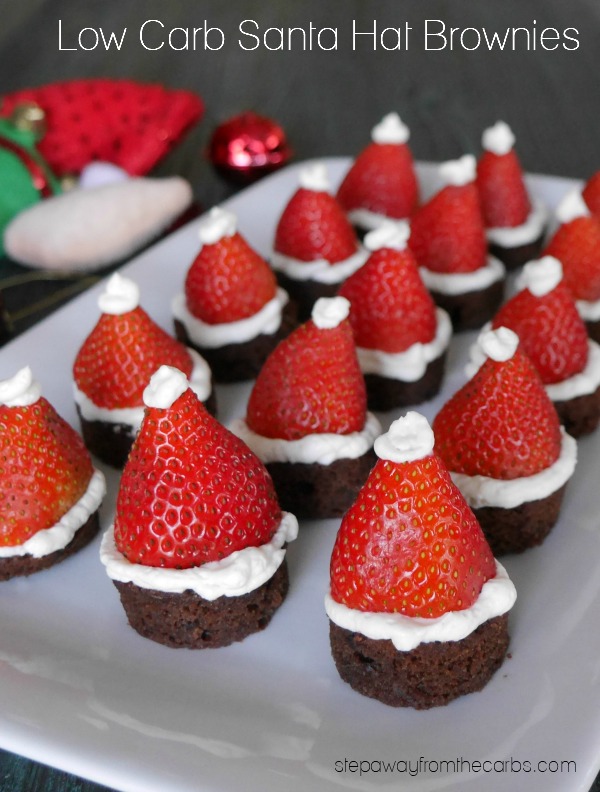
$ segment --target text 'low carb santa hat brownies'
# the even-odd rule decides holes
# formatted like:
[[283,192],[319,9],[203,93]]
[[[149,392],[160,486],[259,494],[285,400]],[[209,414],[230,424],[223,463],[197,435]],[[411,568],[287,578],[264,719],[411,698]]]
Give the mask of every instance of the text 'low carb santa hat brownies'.
[[212,386],[211,372],[206,362],[195,350],[187,348],[160,328],[139,305],[139,289],[135,282],[116,273],[109,280],[98,302],[102,315],[78,352],[73,366],[74,396],[85,442],[89,450],[104,462],[115,467],[123,466],[142,420],[144,411],[143,392],[154,372],[163,364],[180,368],[190,380],[192,388],[212,413],[216,412],[216,399]]
[[331,651],[340,676],[359,692],[393,706],[409,706],[420,709],[443,705],[464,694],[482,689],[503,662],[508,646],[508,612],[516,599],[516,591],[501,565],[496,562],[473,513],[453,483],[441,459],[433,452],[434,436],[425,418],[414,411],[393,423],[388,433],[378,438],[374,446],[379,459],[340,526],[331,557],[330,590],[324,603],[330,622]]
[[264,259],[252,249],[237,229],[237,217],[229,211],[215,207],[199,223],[200,250],[187,272],[184,292],[176,296],[172,304],[177,338],[200,353],[208,362],[217,382],[239,381],[254,378],[268,354],[295,324],[295,306],[290,303],[287,292],[277,287],[275,276]]
[[288,581],[285,546],[296,537],[298,523],[293,515],[281,512],[271,479],[260,461],[244,443],[221,426],[204,408],[182,372],[164,365],[154,374],[143,395],[147,411],[122,475],[117,499],[115,524],[104,534],[100,557],[119,592],[130,624],[141,635],[168,646],[194,648],[226,646],[264,628],[287,595]]
[[41,396],[41,388],[33,378],[31,370],[27,366],[10,379],[0,382],[0,580],[34,573],[61,561],[89,543],[99,529],[98,510],[106,490],[103,473],[94,469],[90,456],[80,436],[56,412],[47,400]]

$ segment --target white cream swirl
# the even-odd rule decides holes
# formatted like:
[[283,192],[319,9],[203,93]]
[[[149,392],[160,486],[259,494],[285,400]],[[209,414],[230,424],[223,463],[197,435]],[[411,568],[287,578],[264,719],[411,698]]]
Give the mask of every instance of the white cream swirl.
[[325,284],[337,284],[345,280],[362,266],[368,258],[368,252],[360,245],[356,252],[344,260],[333,262],[323,259],[318,259],[310,261],[304,261],[273,251],[271,258],[271,265],[274,270],[284,273],[291,279],[299,281],[313,280]]
[[567,379],[560,382],[545,385],[546,391],[551,400],[555,402],[573,399],[577,397],[594,393],[600,385],[600,346],[593,339],[588,339],[588,359],[585,368],[580,372]]
[[38,401],[41,395],[41,386],[33,377],[32,369],[27,366],[18,371],[13,377],[0,382],[0,405],[10,407],[22,407],[31,405]]
[[470,272],[460,273],[438,273],[421,266],[419,270],[422,278],[428,289],[444,294],[455,295],[484,290],[496,282],[505,279],[505,266],[495,257],[489,256],[484,266]]
[[123,276],[118,273],[114,273],[109,279],[106,285],[105,290],[98,299],[98,305],[102,313],[113,315],[121,315],[134,310],[138,307],[140,298],[140,293],[138,285],[132,280]]

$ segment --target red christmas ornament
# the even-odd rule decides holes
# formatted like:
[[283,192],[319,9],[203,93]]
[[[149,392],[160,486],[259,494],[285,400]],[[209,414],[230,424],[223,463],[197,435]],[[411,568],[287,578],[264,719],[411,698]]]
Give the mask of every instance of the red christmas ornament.
[[267,117],[248,111],[232,118],[223,123],[216,128],[210,141],[208,154],[212,163],[221,174],[233,181],[247,183],[256,180],[286,164],[289,160],[292,152],[288,144],[285,132],[280,125]]

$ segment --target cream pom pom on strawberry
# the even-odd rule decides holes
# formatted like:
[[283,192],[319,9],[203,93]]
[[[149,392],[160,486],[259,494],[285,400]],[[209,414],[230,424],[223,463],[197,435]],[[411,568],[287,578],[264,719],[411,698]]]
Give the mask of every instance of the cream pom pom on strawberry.
[[294,538],[298,527],[294,517],[281,512],[270,476],[256,455],[238,438],[225,429],[204,408],[181,371],[164,365],[154,374],[144,393],[146,414],[123,473],[117,499],[114,528],[106,533],[101,554],[110,576],[115,580],[132,626],[143,635],[168,645],[196,647],[227,645],[265,627],[287,592],[284,544]]
[[237,218],[232,212],[216,206],[199,222],[200,249],[188,270],[185,281],[184,292],[176,296],[172,303],[177,337],[197,350],[209,363],[217,381],[235,381],[253,378],[271,350],[291,329],[295,322],[295,310],[284,290],[277,287],[275,276],[265,260],[248,243],[237,228]]
[[41,394],[41,387],[33,377],[30,367],[25,367],[12,378],[0,382],[0,433],[2,485],[0,489],[0,580],[36,572],[62,560],[85,545],[93,538],[99,527],[97,512],[105,492],[104,476],[99,471],[95,471],[82,439]]
[[420,276],[415,259],[407,244],[410,231],[406,222],[388,222],[366,235],[364,244],[371,253],[366,263],[344,283],[339,292],[351,302],[350,320],[354,333],[358,357],[366,382],[369,408],[377,410],[389,410],[396,407],[419,403],[433,397],[439,390],[443,375],[445,354],[451,335],[451,322],[445,311],[436,307]]
[[475,516],[452,481],[443,461],[434,452],[434,435],[425,417],[411,411],[391,425],[389,432],[377,438],[375,449],[379,459],[342,522],[335,541],[330,563],[330,591],[326,601],[333,657],[343,679],[360,692],[394,706],[432,707],[442,705],[461,695],[483,688],[504,659],[508,641],[506,613],[515,601],[514,588],[495,560]]
[[546,256],[539,260],[530,262],[523,269],[520,281],[521,289],[497,313],[492,322],[494,328],[505,326],[517,333],[523,348],[534,364],[568,432],[575,437],[592,432],[600,419],[600,346],[588,338],[586,329],[569,291],[562,280],[562,267],[560,262],[552,256]]
[[265,363],[250,394],[246,417],[235,422],[232,427],[264,461],[273,478],[283,507],[299,515],[310,517],[335,516],[343,512],[374,462],[372,447],[380,428],[378,420],[367,411],[365,383],[357,358],[352,330],[348,320],[349,302],[343,297],[319,299],[314,307],[312,318],[298,328],[274,350]]
[[491,252],[512,269],[539,255],[547,219],[547,211],[539,201],[531,201],[521,166],[514,147],[515,137],[511,129],[505,122],[500,121],[484,131],[482,138],[483,153],[477,162],[477,182],[486,230]]
[[143,393],[153,373],[162,365],[171,365],[180,369],[190,378],[196,392],[212,411],[216,411],[216,399],[212,389],[210,368],[196,351],[187,348],[157,325],[140,305],[139,288],[135,282],[115,272],[108,281],[98,301],[101,316],[77,353],[73,368],[75,398],[85,441],[91,451],[106,463],[116,467],[122,467],[141,423],[144,409]]
[[473,509],[496,555],[522,551],[542,542],[558,519],[566,484],[574,470],[576,459],[576,443],[560,426],[558,415],[533,364],[525,352],[515,332],[503,326],[483,331],[473,351],[475,374],[442,408],[433,422],[437,452],[449,469],[454,480]]
[[408,145],[410,134],[408,128],[401,120],[397,113],[389,113],[371,131],[372,142],[360,152],[342,181],[337,193],[337,199],[347,213],[350,220],[358,228],[369,230],[377,227],[387,220],[407,219],[412,215],[419,202],[419,189],[412,154]]
[[415,212],[411,220],[411,232],[409,244],[421,269],[422,276],[436,303],[448,312],[457,331],[479,327],[492,316],[502,299],[505,271],[500,261],[488,255],[486,239],[478,192],[476,184],[476,162],[474,156],[466,155],[458,160],[447,162],[440,167],[440,175],[445,185]]
[[320,161],[305,166],[299,173],[300,185],[285,207],[277,224],[271,261],[280,283],[298,303],[300,318],[304,320],[310,317],[312,306],[319,297],[332,297],[343,281],[363,264],[367,257],[341,206],[330,192],[329,178],[325,167]]

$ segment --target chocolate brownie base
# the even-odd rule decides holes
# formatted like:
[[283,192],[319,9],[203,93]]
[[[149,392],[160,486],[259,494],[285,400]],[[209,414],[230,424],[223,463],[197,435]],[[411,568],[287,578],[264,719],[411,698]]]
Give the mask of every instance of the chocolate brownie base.
[[0,582],[19,576],[27,576],[57,564],[86,546],[95,536],[99,529],[99,522],[98,513],[94,512],[78,530],[69,544],[61,549],[39,558],[29,555],[0,558]]
[[600,320],[593,321],[589,320],[584,322],[588,333],[589,338],[593,340],[598,343],[600,343]]
[[495,557],[512,553],[520,553],[530,548],[541,544],[557,521],[559,516],[566,485],[565,485],[547,497],[527,502],[513,508],[485,507],[473,509]]
[[445,294],[434,290],[429,290],[435,303],[449,314],[455,332],[476,329],[481,327],[492,318],[502,303],[504,292],[504,279],[493,283],[485,289],[454,295]]
[[222,596],[213,601],[206,600],[189,589],[180,594],[156,591],[142,588],[132,583],[113,581],[118,591],[130,625],[142,636],[169,647],[197,649],[222,647],[241,640],[254,633],[264,629],[285,598],[289,585],[287,565],[285,559],[271,579],[258,588],[244,595],[232,597]]
[[278,270],[275,274],[279,285],[291,296],[297,305],[298,317],[298,322],[304,322],[311,318],[312,310],[314,304],[319,298],[324,297],[330,298],[336,295],[343,282],[328,284],[323,283],[313,280],[299,280],[293,279]]
[[494,243],[490,243],[489,248],[490,254],[502,261],[508,271],[512,271],[520,267],[529,261],[538,258],[542,248],[544,239],[544,230],[536,239],[526,244],[513,247],[504,247]]
[[563,401],[553,401],[561,422],[566,430],[572,437],[577,438],[594,432],[600,421],[600,386],[593,393],[584,395]]
[[[84,418],[78,405],[76,405],[81,427],[84,442],[89,451],[106,464],[118,469],[123,468],[127,459],[137,432],[131,425],[123,423],[116,423],[99,420],[91,420]],[[212,415],[216,417],[217,405],[215,392],[213,388],[204,405]]]
[[291,299],[282,310],[282,320],[279,328],[274,334],[261,334],[251,340],[237,344],[233,343],[216,348],[203,347],[193,342],[189,336],[184,324],[178,319],[174,320],[176,337],[186,345],[192,347],[206,360],[210,367],[215,380],[222,383],[237,382],[256,378],[264,362],[273,349],[294,329],[297,323],[297,307]]
[[272,478],[281,508],[292,513],[298,518],[311,519],[322,519],[342,516],[353,503],[359,490],[363,485],[377,458],[372,449],[356,459],[339,459],[328,465],[287,462],[266,463],[266,467]]
[[440,390],[445,368],[446,353],[444,353],[427,365],[424,375],[419,380],[412,382],[403,381],[369,373],[364,375],[367,392],[368,406],[370,410],[381,411],[388,411],[396,408],[420,404],[434,397]]
[[373,640],[330,623],[330,642],[333,658],[341,678],[359,693],[395,707],[410,707],[422,709],[445,705],[458,697],[481,690],[488,682],[504,660],[509,645],[508,624],[508,613],[489,620],[464,639],[456,641],[424,643],[409,651],[398,651],[390,640]]

